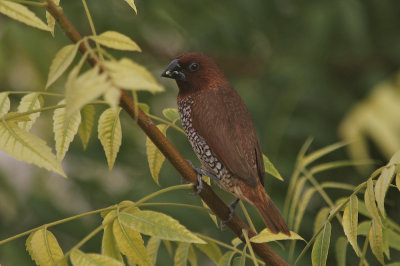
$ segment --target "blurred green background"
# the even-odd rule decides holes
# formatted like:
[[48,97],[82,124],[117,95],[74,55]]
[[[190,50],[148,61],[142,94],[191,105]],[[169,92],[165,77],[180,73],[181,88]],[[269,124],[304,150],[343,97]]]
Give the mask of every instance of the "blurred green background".
[[[217,1],[209,0],[197,1],[175,0],[135,1],[138,9],[137,17],[124,1],[87,1],[98,33],[113,29],[129,36],[142,47],[143,53],[111,52],[117,57],[129,57],[146,66],[167,90],[160,94],[139,93],[140,101],[149,104],[153,114],[160,115],[163,108],[176,107],[177,88],[173,81],[160,79],[160,74],[170,60],[180,53],[188,51],[201,51],[214,57],[246,103],[253,118],[262,148],[286,179],[284,183],[266,175],[266,189],[281,210],[298,151],[308,137],[314,137],[311,151],[341,140],[338,132],[340,123],[357,104],[367,98],[375,86],[383,81],[390,81],[395,77],[400,65],[400,2],[396,0],[377,1],[371,0],[293,1],[289,0]],[[150,176],[145,151],[145,136],[126,114],[122,113],[123,142],[114,169],[109,173],[102,148],[94,131],[87,150],[83,152],[79,138],[75,139],[63,163],[67,179],[15,160],[0,152],[0,240],[34,227],[83,212],[108,206],[124,200],[136,200],[159,189]],[[57,51],[70,42],[56,25],[55,39],[48,33],[26,26],[0,14],[0,90],[38,91],[44,89],[51,60]],[[176,218],[190,229],[229,242],[234,235],[228,230],[220,232],[204,212],[171,208],[160,209]],[[51,228],[66,251],[101,222],[100,216],[93,216]],[[0,265],[33,265],[24,247],[25,237],[0,246]],[[81,1],[61,1],[65,12],[82,35],[92,34]],[[349,168],[329,172],[323,177],[333,181],[360,184],[368,175]],[[300,233],[306,240],[312,236],[312,225],[316,212],[325,204],[318,195],[307,210]],[[51,122],[52,112],[46,112],[36,123],[32,131],[54,146]],[[171,128],[168,136],[185,157],[198,163],[185,137]],[[162,187],[180,184],[180,176],[167,162],[161,171],[160,182]],[[189,192],[175,192],[154,200],[201,204],[198,198]],[[375,144],[374,138],[367,138],[372,156],[381,165],[387,161],[387,153]],[[393,193],[388,211],[395,221],[399,221],[398,193]],[[100,234],[83,247],[86,252],[100,252]],[[348,159],[347,151],[341,150],[327,157],[326,161]],[[160,254],[158,265],[170,265],[172,261],[164,247]],[[49,90],[62,93],[66,75]],[[249,208],[258,228],[262,228],[262,221],[253,208]],[[332,250],[328,259],[328,266],[337,264]],[[45,97],[45,105],[55,104],[59,99]],[[287,258],[287,251],[273,244],[278,253]],[[232,197],[216,188],[217,192],[228,202]],[[12,97],[12,107],[15,112],[19,97]],[[200,255],[200,265],[213,265]],[[353,252],[348,251],[349,261],[357,262]],[[43,19],[45,10],[32,8]],[[309,254],[301,264],[310,265]],[[331,197],[348,195],[340,191]],[[392,252],[392,258],[399,258],[399,253]],[[298,252],[305,245],[297,244]],[[379,263],[372,256],[370,262]]]

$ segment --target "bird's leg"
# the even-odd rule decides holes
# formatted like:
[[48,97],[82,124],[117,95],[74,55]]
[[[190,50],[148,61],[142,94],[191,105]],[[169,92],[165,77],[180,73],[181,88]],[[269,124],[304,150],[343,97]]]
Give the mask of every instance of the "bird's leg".
[[215,180],[219,180],[218,179],[215,175],[204,169],[196,166],[189,160],[186,160],[193,168],[197,173],[197,177],[199,185],[195,188],[197,189],[196,194],[199,194],[201,191],[203,187],[202,175],[208,176],[209,177]]
[[222,221],[221,219],[220,223],[220,227],[222,231],[223,230],[225,226],[225,224],[231,220],[232,220],[233,217],[235,213],[235,209],[240,200],[241,199],[237,198],[232,202],[231,202],[228,206],[230,210],[229,216],[227,220]]

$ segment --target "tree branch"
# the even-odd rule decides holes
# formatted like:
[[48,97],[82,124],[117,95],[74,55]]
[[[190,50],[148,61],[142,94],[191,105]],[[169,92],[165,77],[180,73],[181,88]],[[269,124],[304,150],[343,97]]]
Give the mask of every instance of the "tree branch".
[[[137,123],[146,134],[180,174],[185,180],[193,184],[197,184],[197,175],[195,171],[156,126],[153,122],[141,109],[136,107],[133,100],[125,90],[121,90],[121,94],[120,105]],[[74,44],[82,40],[81,36],[65,15],[61,7],[57,7],[51,0],[46,0],[48,4],[47,9],[51,13],[58,23],[63,31]],[[199,195],[201,198],[218,217],[222,220],[227,220],[229,216],[230,210],[225,204],[212,190],[208,185],[204,183],[203,188]],[[265,261],[267,265],[289,265],[285,261],[276,254],[267,244],[261,243],[252,243],[253,250],[257,255]],[[237,236],[243,241],[245,241],[242,233],[242,229],[247,230],[250,238],[257,234],[235,215],[226,225]],[[83,54],[87,51],[86,43],[82,42],[79,47],[79,51]],[[96,58],[88,57],[88,62],[92,65],[96,65],[98,62]],[[136,109],[138,113],[136,116]]]

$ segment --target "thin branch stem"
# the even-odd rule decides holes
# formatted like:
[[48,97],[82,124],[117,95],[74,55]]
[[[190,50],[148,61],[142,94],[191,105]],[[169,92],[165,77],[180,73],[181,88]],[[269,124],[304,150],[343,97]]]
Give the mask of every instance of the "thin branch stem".
[[[216,239],[210,237],[205,235],[203,235],[199,233],[193,233],[197,236],[201,238],[210,242],[214,242],[216,244],[231,250],[237,253],[242,253],[242,250],[240,250],[235,247],[229,245]],[[247,257],[251,259],[252,257],[248,254],[246,252],[246,257]],[[257,260],[257,262],[262,264],[264,263],[260,260]]]
[[[329,207],[333,208],[334,207],[334,203],[333,202],[325,191],[314,177],[307,169],[303,168],[302,171],[303,173],[306,177],[316,189],[321,196],[329,206]],[[339,222],[342,223],[342,218],[340,214],[337,214],[336,216]]]
[[99,213],[106,211],[115,209],[118,205],[114,205],[112,206],[111,206],[93,211],[88,212],[73,216],[63,219],[53,222],[34,228],[19,234],[0,241],[0,245],[4,244],[15,239],[22,237],[42,228],[44,226],[47,228],[63,223],[87,216]]
[[18,113],[12,113],[8,115],[3,119],[5,120],[12,120],[21,117],[29,115],[34,113],[46,111],[53,110],[61,108],[63,108],[67,105],[64,104],[59,105],[51,106],[36,109],[29,111]]
[[[87,5],[86,0],[82,0],[83,6],[84,6],[85,12],[87,16],[90,26],[93,36],[97,36],[97,35],[93,21],[89,10]],[[96,41],[96,46],[99,52],[99,56],[100,56],[102,62],[104,60],[103,56],[101,52],[100,46]]]
[[239,202],[239,203],[247,221],[248,222],[250,227],[253,231],[257,233],[257,232],[253,223],[242,201]]
[[366,262],[366,261],[365,257],[368,246],[368,233],[366,237],[366,239],[365,237],[362,253],[360,259],[360,261],[359,266],[360,266],[364,265],[362,264],[367,265],[369,264],[364,264],[364,262]]
[[6,93],[11,94],[25,94],[34,93],[46,96],[47,96],[64,97],[65,95],[57,93],[42,92],[26,91],[5,91]]
[[248,247],[252,258],[255,266],[258,266],[258,264],[253,250],[251,245],[250,240],[249,240],[247,231],[244,229],[242,230],[246,243],[246,244]]
[[209,212],[211,211],[207,208],[199,206],[191,205],[187,204],[173,203],[143,203],[136,206],[140,207],[144,207],[157,206],[167,206],[183,208],[189,208],[197,210],[199,210]]
[[[53,110],[66,107],[65,103],[60,105],[57,105],[45,107],[24,112],[18,113],[12,113],[3,118],[5,120],[12,120],[21,117],[26,116],[31,114],[40,112]],[[99,104],[105,105],[109,104],[105,101],[93,101],[87,104]]]
[[172,127],[178,131],[184,134],[186,134],[183,129],[179,127],[175,124],[171,122],[161,118],[154,115],[152,115],[148,113],[147,116],[154,120],[158,121],[162,123],[164,123]]

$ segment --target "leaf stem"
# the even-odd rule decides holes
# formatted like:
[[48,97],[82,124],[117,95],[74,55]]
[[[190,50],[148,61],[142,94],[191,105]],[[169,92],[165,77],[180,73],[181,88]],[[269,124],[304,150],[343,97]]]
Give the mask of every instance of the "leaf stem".
[[248,237],[248,233],[247,230],[243,229],[242,228],[243,235],[245,239],[246,243],[248,247],[255,266],[258,266],[258,264],[252,247],[250,241]]
[[[85,12],[87,16],[90,26],[93,36],[97,36],[97,35],[94,24],[92,18],[92,17],[89,10],[87,5],[86,0],[82,0],[83,5],[85,10]],[[102,53],[101,52],[100,46],[96,41],[96,46],[99,52],[99,55],[101,59],[101,61],[104,61],[104,58]]]
[[[360,261],[359,266],[362,266],[365,260],[366,260],[365,257],[368,246],[368,233],[367,235],[364,242],[362,253],[360,259]],[[367,265],[369,264],[364,264]]]
[[6,91],[6,93],[11,94],[23,94],[36,93],[42,95],[49,96],[64,97],[65,95],[57,93],[42,92],[26,91]]
[[253,223],[250,216],[249,215],[246,208],[245,207],[242,201],[239,202],[239,203],[244,214],[246,219],[249,224],[250,228],[255,232],[257,233],[257,232]]
[[211,211],[207,208],[199,206],[191,205],[187,204],[173,203],[143,203],[136,206],[141,207],[158,206],[165,206],[189,208],[197,210],[205,211],[209,212]]
[[184,134],[186,134],[183,129],[179,127],[175,124],[161,118],[154,115],[152,115],[148,113],[147,112],[147,116],[154,120],[158,121],[162,123],[164,123],[172,127],[178,131]]
[[[208,241],[213,242],[216,244],[231,250],[237,253],[242,253],[242,250],[240,250],[236,248],[225,243],[210,237],[203,235],[199,233],[193,233],[197,236],[203,239]],[[257,262],[261,264],[264,264],[264,262],[258,259],[257,258]],[[252,257],[248,254],[246,252],[246,257],[247,257],[251,259]]]
[[0,241],[0,245],[4,244],[15,239],[22,237],[31,233],[43,227],[47,227],[45,228],[51,227],[56,225],[74,220],[80,218],[94,214],[100,213],[104,211],[115,209],[118,205],[114,205],[112,206],[111,206],[93,211],[88,212],[73,216],[63,219],[46,224],[29,230],[19,234]]
[[4,118],[4,120],[10,120],[14,119],[28,115],[39,112],[53,110],[61,108],[63,108],[67,105],[64,104],[59,105],[51,106],[36,109],[30,111],[18,113],[11,114]]

